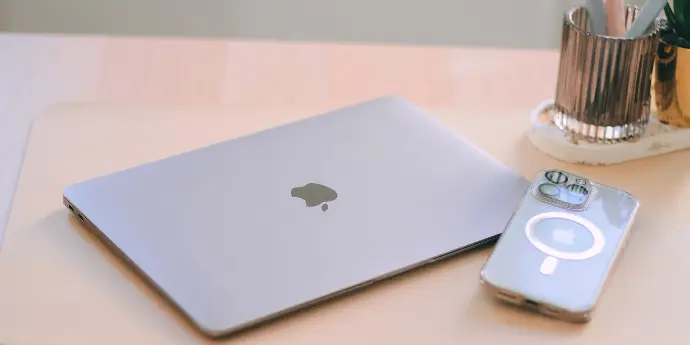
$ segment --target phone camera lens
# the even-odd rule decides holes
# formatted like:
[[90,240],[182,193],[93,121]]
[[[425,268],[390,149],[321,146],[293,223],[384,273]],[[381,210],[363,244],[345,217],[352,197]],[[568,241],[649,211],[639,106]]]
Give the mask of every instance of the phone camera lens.
[[577,184],[574,184],[567,186],[567,188],[571,194],[578,196],[587,196],[589,193],[588,189],[585,187]]
[[560,189],[557,185],[549,183],[544,183],[538,186],[538,188],[539,192],[547,196],[552,197],[558,196],[560,193]]
[[552,170],[545,173],[545,175],[546,179],[555,184],[565,184],[568,180],[568,176],[564,173],[556,170]]

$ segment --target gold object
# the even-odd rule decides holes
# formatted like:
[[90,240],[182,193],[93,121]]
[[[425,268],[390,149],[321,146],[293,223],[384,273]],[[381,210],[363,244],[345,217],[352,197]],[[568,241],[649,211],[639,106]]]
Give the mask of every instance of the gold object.
[[679,47],[667,42],[662,39],[658,47],[653,76],[653,103],[656,109],[656,115],[660,122],[678,127],[690,127],[690,49]]

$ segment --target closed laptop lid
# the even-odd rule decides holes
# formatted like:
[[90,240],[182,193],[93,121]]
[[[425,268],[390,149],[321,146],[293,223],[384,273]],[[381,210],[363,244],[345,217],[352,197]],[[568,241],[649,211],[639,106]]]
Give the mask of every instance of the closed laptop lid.
[[496,237],[503,229],[527,189],[529,182],[457,135],[405,99],[386,97],[374,100],[72,185],[65,190],[65,197],[90,226],[205,333],[218,335],[246,327],[351,288],[361,286],[434,260],[440,256]]

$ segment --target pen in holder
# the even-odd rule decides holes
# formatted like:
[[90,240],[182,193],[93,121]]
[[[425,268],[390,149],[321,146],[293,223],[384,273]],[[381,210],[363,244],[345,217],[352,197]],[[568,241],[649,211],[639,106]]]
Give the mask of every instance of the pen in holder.
[[[574,139],[597,143],[614,143],[638,139],[647,128],[650,116],[651,92],[651,78],[660,32],[658,23],[653,24],[643,36],[631,38],[604,36],[592,33],[587,10],[583,7],[575,7],[567,12],[564,17],[559,70],[554,107],[553,121],[563,131],[572,135]],[[630,27],[639,12],[635,6],[627,6],[625,18],[626,29]]]

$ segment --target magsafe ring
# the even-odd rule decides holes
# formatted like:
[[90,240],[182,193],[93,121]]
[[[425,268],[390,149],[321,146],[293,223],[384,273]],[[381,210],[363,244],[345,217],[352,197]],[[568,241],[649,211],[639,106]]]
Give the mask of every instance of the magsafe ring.
[[[591,222],[581,217],[571,214],[563,212],[549,212],[539,214],[531,218],[527,223],[525,228],[525,232],[528,239],[535,247],[547,255],[560,259],[567,260],[584,260],[595,256],[601,252],[605,244],[605,239],[603,233]],[[588,250],[576,253],[571,253],[560,251],[549,246],[539,240],[535,235],[535,227],[537,223],[547,219],[563,219],[572,221],[581,225],[587,229],[591,234],[593,238],[593,244]]]

